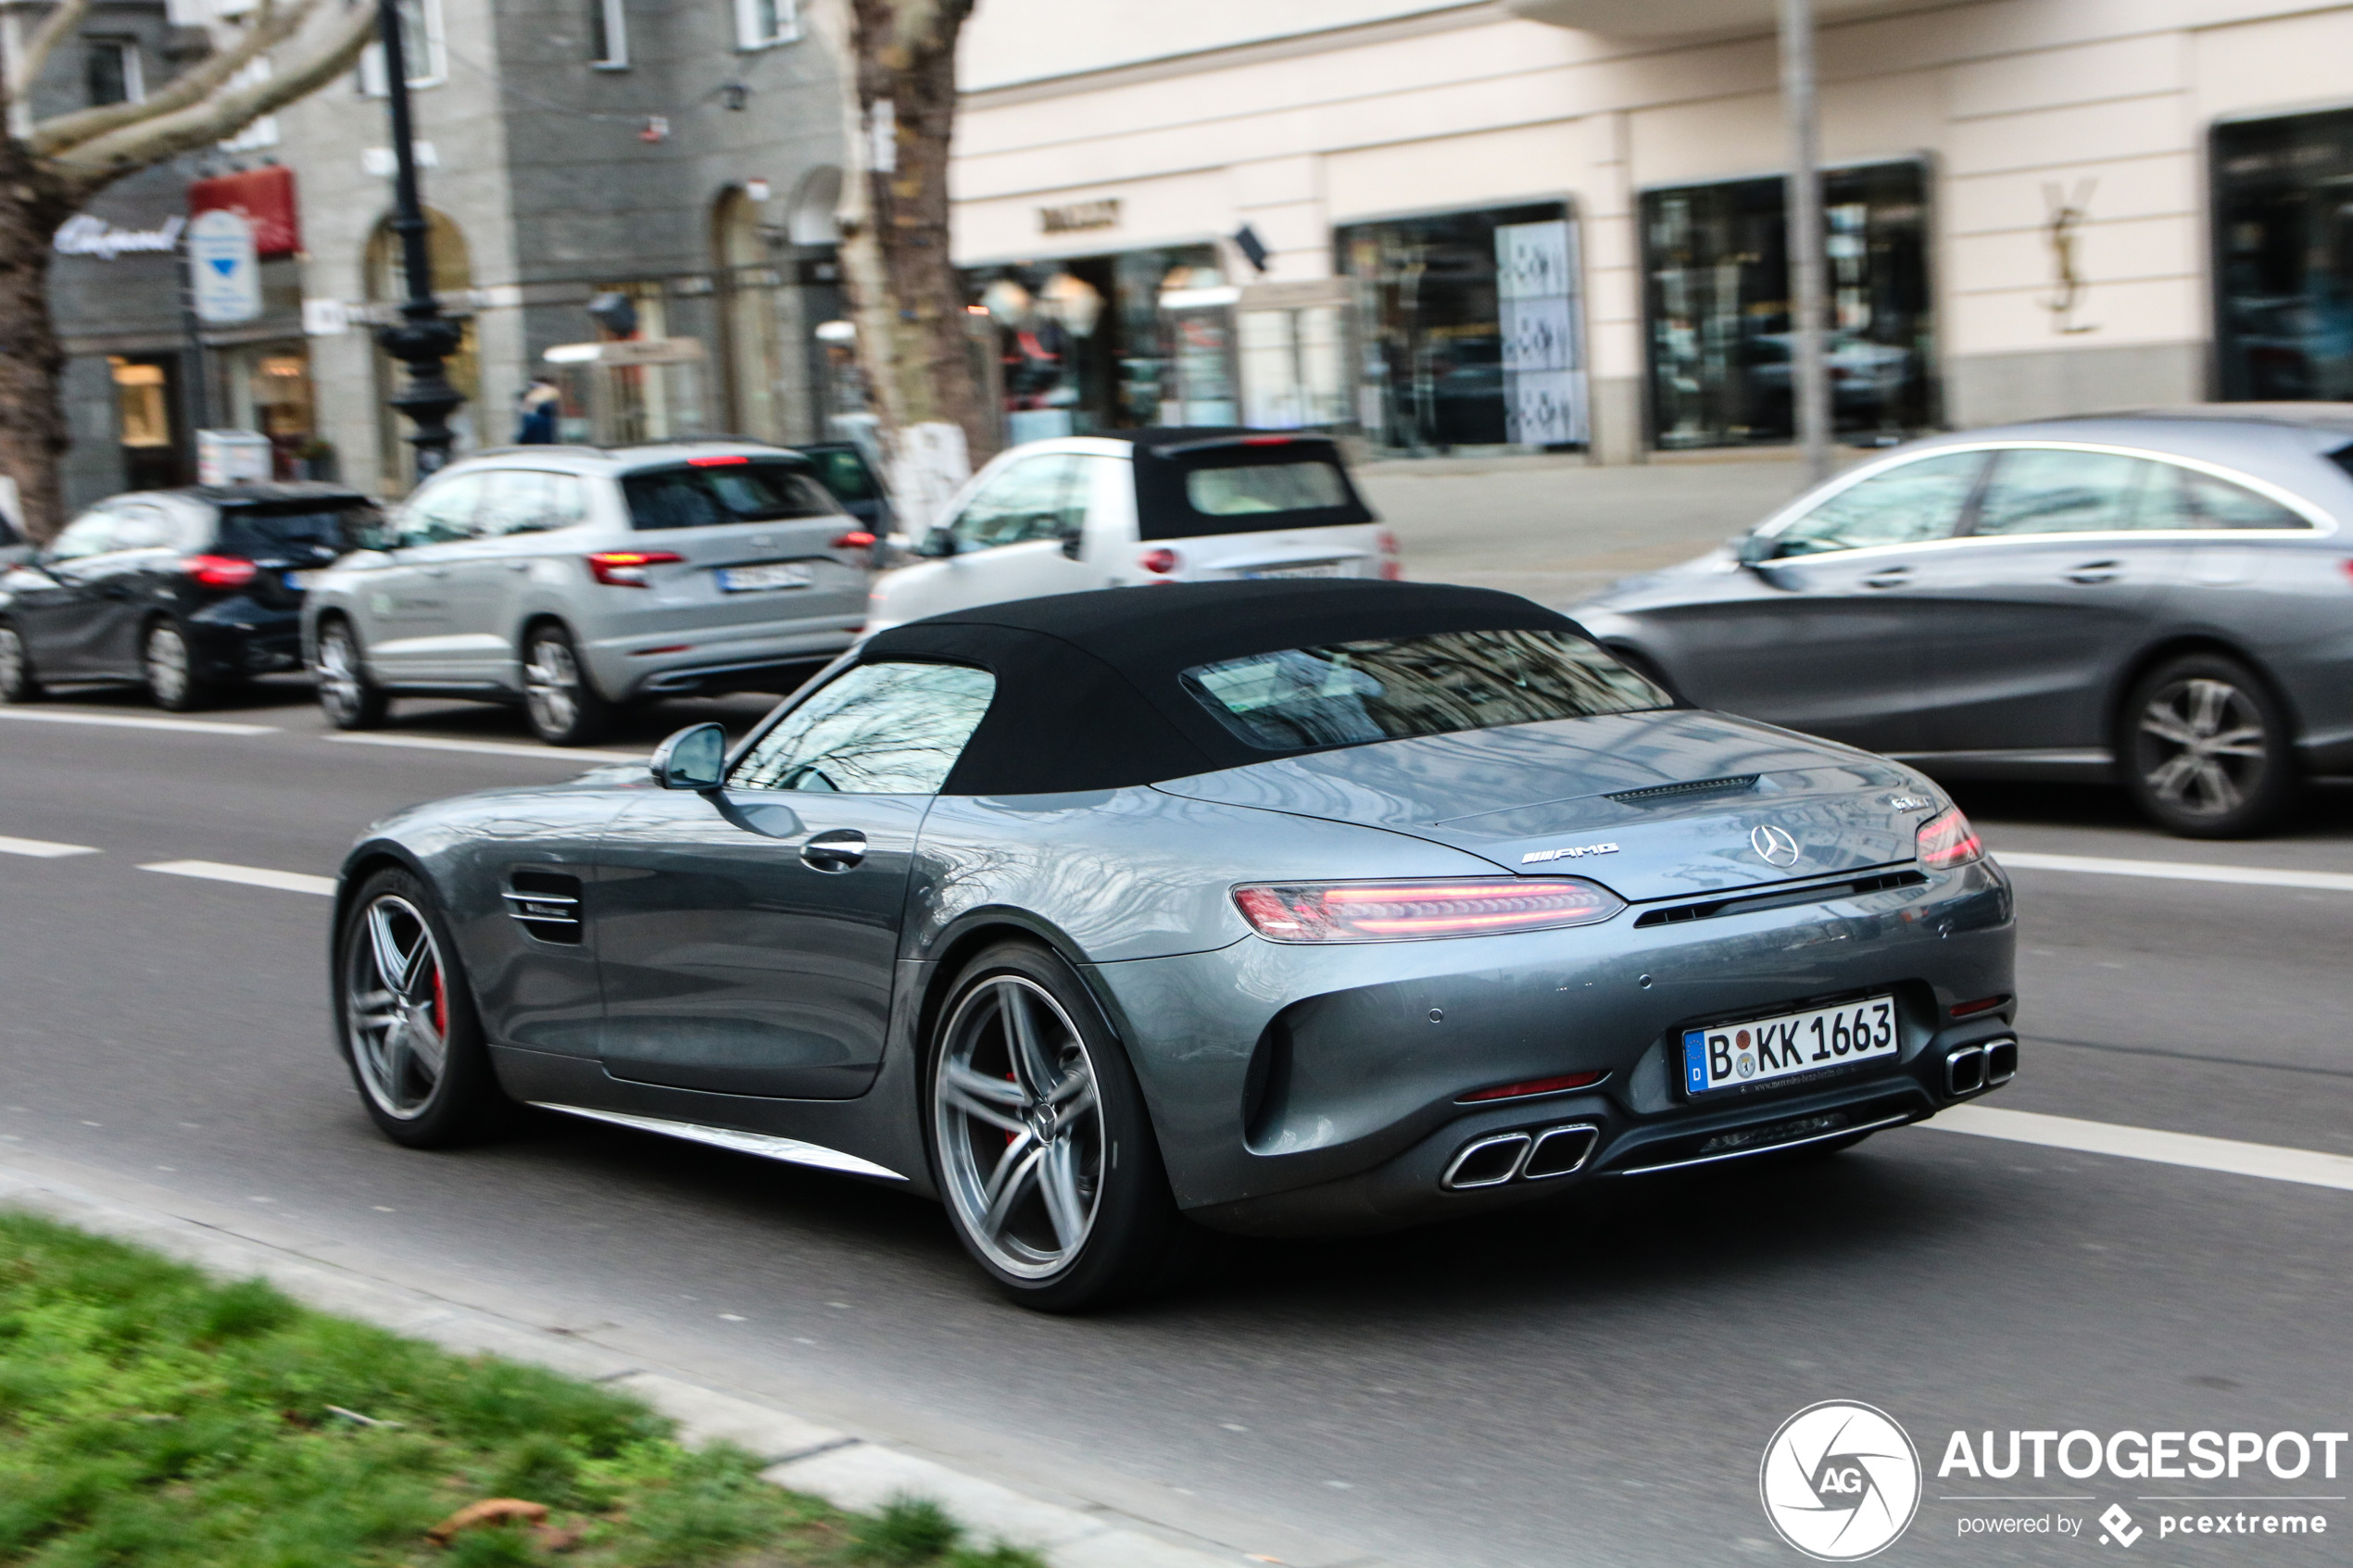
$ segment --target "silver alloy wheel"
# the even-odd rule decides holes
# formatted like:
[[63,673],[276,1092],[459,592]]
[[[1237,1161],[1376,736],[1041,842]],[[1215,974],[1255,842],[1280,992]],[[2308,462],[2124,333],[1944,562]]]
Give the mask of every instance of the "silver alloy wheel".
[[191,685],[191,654],[184,637],[170,622],[159,622],[148,631],[142,664],[148,687],[158,702],[168,706],[185,700]]
[[317,677],[321,701],[333,718],[346,721],[360,711],[365,695],[359,668],[358,654],[348,631],[339,621],[330,625],[320,638]]
[[400,1120],[412,1120],[425,1111],[442,1077],[447,1051],[447,996],[440,953],[422,912],[407,898],[387,892],[371,901],[362,915],[345,960],[346,1026],[352,1057],[367,1094],[384,1113]]
[[572,648],[558,636],[544,636],[533,644],[524,671],[527,702],[533,721],[543,735],[565,734],[573,727],[581,709],[581,674]]
[[27,662],[21,638],[13,627],[0,625],[0,696],[13,696],[27,684]]
[[947,1195],[965,1230],[996,1266],[1017,1278],[1039,1281],[1074,1263],[1093,1227],[1101,1193],[1106,1135],[1094,1067],[1080,1032],[1050,992],[1026,977],[1000,973],[965,994],[946,1026],[933,1089],[935,1124]]
[[2138,764],[2150,795],[2194,817],[2220,817],[2238,809],[2257,786],[2268,759],[2263,716],[2248,695],[2228,682],[2202,675],[2167,684],[2151,696],[2141,717]]

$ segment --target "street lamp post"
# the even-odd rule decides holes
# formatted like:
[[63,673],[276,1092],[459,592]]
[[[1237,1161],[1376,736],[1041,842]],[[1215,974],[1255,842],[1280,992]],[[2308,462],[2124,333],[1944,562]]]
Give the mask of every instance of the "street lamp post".
[[377,338],[383,349],[408,368],[405,384],[389,401],[411,420],[416,472],[421,482],[447,464],[454,437],[447,420],[465,399],[447,379],[445,363],[462,340],[461,328],[443,316],[434,293],[427,224],[420,200],[399,0],[377,0],[396,174],[394,231],[400,242],[407,296],[400,307],[401,322],[382,328]]

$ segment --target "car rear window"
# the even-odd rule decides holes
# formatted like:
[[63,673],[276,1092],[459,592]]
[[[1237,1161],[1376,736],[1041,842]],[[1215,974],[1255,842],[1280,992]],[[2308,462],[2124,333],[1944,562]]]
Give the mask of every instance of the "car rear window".
[[1225,728],[1248,745],[1269,751],[1297,751],[1673,706],[1669,696],[1599,647],[1567,633],[1539,630],[1455,632],[1279,650],[1188,669],[1179,677],[1187,689]]
[[365,547],[370,532],[381,522],[381,513],[374,506],[356,500],[348,503],[235,506],[222,509],[217,548],[227,554],[255,558],[315,547],[340,554]]
[[876,489],[872,473],[858,452],[846,446],[809,450],[804,453],[816,466],[820,478],[835,496],[845,503],[876,499]]
[[627,474],[621,480],[635,529],[642,531],[670,530],[840,515],[841,508],[804,462],[752,459],[741,462],[689,464]]
[[1368,523],[1375,518],[1353,488],[1335,446],[1327,438],[1260,437],[1220,441],[1189,450],[1139,447],[1135,457],[1139,537],[1147,541]]

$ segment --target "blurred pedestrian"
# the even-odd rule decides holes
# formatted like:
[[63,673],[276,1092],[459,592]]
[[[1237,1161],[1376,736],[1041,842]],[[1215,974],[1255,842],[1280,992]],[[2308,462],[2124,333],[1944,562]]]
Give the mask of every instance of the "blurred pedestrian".
[[556,444],[558,439],[558,413],[561,395],[554,383],[543,378],[534,378],[521,395],[518,405],[518,421],[515,441],[517,445]]

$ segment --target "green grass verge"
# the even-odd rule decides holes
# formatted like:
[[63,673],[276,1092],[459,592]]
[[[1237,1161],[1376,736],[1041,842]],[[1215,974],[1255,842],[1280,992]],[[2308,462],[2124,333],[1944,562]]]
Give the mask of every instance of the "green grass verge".
[[[222,1284],[151,1252],[30,1216],[0,1211],[0,1565],[47,1568],[355,1568],[430,1563],[454,1568],[540,1564],[601,1568],[821,1568],[861,1563],[893,1568],[1042,1568],[1026,1551],[963,1547],[957,1526],[932,1503],[903,1500],[877,1516],[849,1515],[761,1482],[753,1456],[724,1446],[689,1449],[675,1440],[671,1424],[630,1398],[538,1369],[488,1357],[462,1358],[376,1328],[299,1307],[260,1281]],[[546,1525],[471,1528],[438,1548],[425,1533],[462,1506],[489,1498],[521,1498],[549,1508]]]

